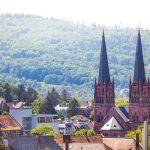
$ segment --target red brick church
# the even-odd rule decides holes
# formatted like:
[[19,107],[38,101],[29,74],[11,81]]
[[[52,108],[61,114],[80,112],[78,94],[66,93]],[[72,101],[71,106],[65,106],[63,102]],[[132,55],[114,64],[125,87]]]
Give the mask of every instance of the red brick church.
[[134,75],[133,80],[132,82],[130,78],[129,85],[129,108],[121,107],[120,108],[115,106],[115,98],[114,79],[111,80],[109,70],[106,45],[104,32],[103,31],[101,46],[100,62],[99,71],[99,77],[97,82],[95,79],[95,88],[93,104],[94,114],[94,126],[96,133],[100,133],[104,135],[105,136],[124,136],[125,132],[127,131],[135,129],[145,121],[145,120],[150,119],[150,84],[149,79],[147,80],[145,76],[145,72],[143,56],[142,48],[140,30],[138,33],[136,49],[135,63],[134,70]]

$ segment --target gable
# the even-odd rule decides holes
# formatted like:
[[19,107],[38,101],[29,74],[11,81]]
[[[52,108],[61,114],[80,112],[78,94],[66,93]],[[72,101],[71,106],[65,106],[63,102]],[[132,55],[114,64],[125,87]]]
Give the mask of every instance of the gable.
[[124,114],[118,107],[112,107],[105,117],[102,122],[103,126],[105,124],[113,117],[115,118],[122,128],[126,128],[126,123],[130,121],[129,120]]
[[108,121],[108,123],[107,121],[101,129],[102,130],[123,130],[123,129],[116,119],[113,117],[111,117]]

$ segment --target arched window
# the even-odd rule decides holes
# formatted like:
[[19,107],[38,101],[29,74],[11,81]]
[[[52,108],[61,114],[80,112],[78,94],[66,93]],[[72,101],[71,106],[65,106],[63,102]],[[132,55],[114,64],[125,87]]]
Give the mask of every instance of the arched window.
[[146,121],[148,119],[147,114],[145,111],[143,118],[143,121]]
[[139,120],[138,116],[135,112],[134,115],[133,114],[132,119],[134,122],[138,122]]

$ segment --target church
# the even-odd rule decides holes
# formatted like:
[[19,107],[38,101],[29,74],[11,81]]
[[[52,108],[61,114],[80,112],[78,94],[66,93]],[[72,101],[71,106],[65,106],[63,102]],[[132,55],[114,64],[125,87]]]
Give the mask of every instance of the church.
[[133,130],[143,123],[143,121],[148,120],[150,119],[150,84],[149,79],[150,78],[146,79],[145,72],[143,56],[141,38],[140,30],[139,29],[138,33],[135,58],[134,73],[133,80],[129,79],[129,106],[128,108],[122,107],[120,108],[115,106],[115,96],[114,79],[111,79],[109,71],[109,67],[107,53],[105,38],[104,31],[103,32],[101,46],[100,60],[99,71],[99,76],[97,81],[95,78],[95,85],[94,98],[92,104],[92,105],[94,112],[94,128],[97,134],[102,134],[105,136],[124,136],[127,131]]

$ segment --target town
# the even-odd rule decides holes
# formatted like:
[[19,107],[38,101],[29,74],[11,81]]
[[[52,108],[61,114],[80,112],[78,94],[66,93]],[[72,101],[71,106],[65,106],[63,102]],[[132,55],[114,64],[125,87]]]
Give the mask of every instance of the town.
[[[1,114],[0,119],[1,145],[3,148],[19,150],[33,149],[45,150],[52,149],[56,150],[83,149],[87,150],[92,148],[106,150],[114,149],[115,150],[122,149],[126,150],[130,149],[137,150],[145,148],[148,146],[148,124],[150,108],[150,104],[149,100],[150,94],[150,85],[149,78],[146,80],[145,74],[144,63],[140,30],[138,31],[134,71],[134,76],[133,80],[129,79],[129,107],[119,107],[115,106],[115,90],[114,86],[115,80],[110,77],[107,52],[104,30],[103,31],[102,36],[100,57],[99,74],[98,81],[96,78],[94,83],[95,91],[92,100],[88,101],[80,102],[68,95],[66,90],[62,90],[61,97],[58,92],[53,88],[51,92],[48,92],[44,100],[38,99],[34,101],[33,97],[37,97],[37,92],[32,89],[25,101],[22,101],[25,95],[24,96],[23,90],[19,92],[20,99],[12,102],[7,102],[5,98],[0,98],[0,108]],[[6,88],[6,84],[4,83],[0,86]],[[142,137],[141,132],[145,133]],[[31,94],[33,99],[30,98]],[[133,132],[132,137],[130,134]],[[23,87],[19,89],[24,89]],[[142,126],[144,122],[144,127]]]

